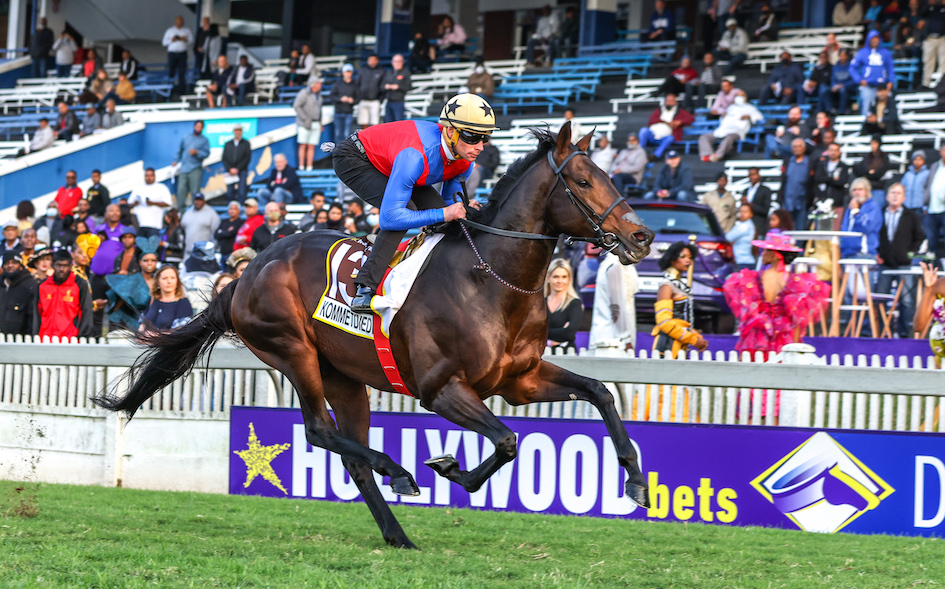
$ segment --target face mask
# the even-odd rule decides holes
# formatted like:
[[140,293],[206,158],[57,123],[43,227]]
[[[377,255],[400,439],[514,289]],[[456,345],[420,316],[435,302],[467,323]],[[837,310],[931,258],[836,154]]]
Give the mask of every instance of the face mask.
[[280,219],[280,214],[277,210],[277,212],[270,213],[266,215],[266,218],[271,221],[276,221]]
[[477,66],[474,71],[475,71],[476,74],[480,74],[484,73],[484,67],[482,66]]
[[54,218],[54,217],[58,216],[58,210],[54,208],[48,208],[46,212],[46,216],[50,218]]
[[791,64],[791,60],[787,59],[782,59],[780,64],[786,66]]
[[372,226],[377,226],[379,223],[379,215],[375,214],[371,214],[367,216],[367,222]]
[[747,101],[745,96],[741,95],[735,97],[734,103],[737,105],[744,105]]

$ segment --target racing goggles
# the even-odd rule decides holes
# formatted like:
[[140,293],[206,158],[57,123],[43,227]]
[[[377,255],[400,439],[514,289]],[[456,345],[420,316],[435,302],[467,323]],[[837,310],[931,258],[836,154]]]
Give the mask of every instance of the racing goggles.
[[456,129],[460,140],[469,145],[475,145],[481,143],[488,143],[490,139],[490,135],[488,134],[472,133],[462,129]]

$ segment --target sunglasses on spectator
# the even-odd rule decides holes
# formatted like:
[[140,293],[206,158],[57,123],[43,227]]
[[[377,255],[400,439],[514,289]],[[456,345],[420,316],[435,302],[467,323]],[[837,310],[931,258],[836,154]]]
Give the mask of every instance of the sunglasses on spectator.
[[487,134],[471,133],[465,130],[457,129],[459,137],[464,143],[471,145],[475,145],[481,142],[484,143],[488,143],[491,137]]

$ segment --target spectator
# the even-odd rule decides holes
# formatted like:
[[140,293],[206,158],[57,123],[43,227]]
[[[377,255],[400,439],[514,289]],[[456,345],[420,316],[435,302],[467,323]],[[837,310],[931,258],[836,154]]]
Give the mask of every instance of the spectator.
[[751,206],[752,210],[752,219],[756,227],[756,235],[765,235],[768,230],[768,213],[771,208],[772,197],[772,193],[770,189],[762,183],[762,179],[759,168],[753,167],[748,170],[749,185],[740,199],[739,204],[747,204]]
[[124,124],[124,119],[122,114],[116,111],[116,104],[114,99],[109,99],[106,103],[106,110],[102,117],[101,129],[108,129]]
[[309,44],[303,44],[301,48],[300,65],[299,69],[297,73],[297,77],[300,83],[305,83],[311,76],[320,76],[315,57],[312,53]]
[[738,21],[734,18],[729,18],[725,21],[726,25],[726,30],[723,34],[718,44],[718,55],[720,59],[729,61],[723,71],[723,75],[728,76],[733,74],[736,68],[738,68],[747,58],[749,42],[748,36],[745,30],[738,26]]
[[254,232],[249,246],[256,252],[260,252],[277,240],[297,232],[298,230],[293,224],[284,222],[280,213],[279,203],[275,202],[268,202],[265,207],[265,223],[258,227]]
[[435,49],[424,34],[419,31],[415,33],[411,50],[410,59],[411,69],[412,73],[429,73],[435,56]]
[[649,161],[654,161],[661,158],[666,150],[674,143],[682,140],[684,127],[693,123],[695,119],[691,114],[679,106],[675,94],[670,93],[665,96],[663,103],[652,112],[648,121],[648,126],[640,130],[639,135],[640,146],[645,148],[648,143],[659,143]]
[[341,204],[337,202],[333,202],[328,209],[328,217],[324,228],[335,231],[344,232],[345,228],[344,210]]
[[[248,168],[252,158],[252,150],[249,142],[243,139],[243,128],[238,123],[233,129],[233,139],[224,144],[221,160],[223,166],[230,178],[227,179],[227,196],[230,200],[237,198],[241,200],[246,198],[247,190],[247,180]],[[301,145],[300,147],[300,158],[301,156]]]
[[294,169],[288,163],[284,154],[279,153],[274,156],[274,166],[265,187],[261,188],[258,193],[258,198],[264,202],[270,201],[291,203],[302,202],[303,196],[300,180]]
[[85,136],[90,135],[96,131],[101,129],[102,125],[102,118],[94,104],[90,104],[87,108],[85,116],[80,127],[80,135]]
[[227,266],[233,269],[233,275],[238,279],[242,274],[246,267],[257,255],[255,251],[248,247],[242,247],[234,251],[226,261]]
[[720,89],[714,100],[709,113],[710,118],[722,118],[727,112],[729,107],[734,103],[736,98],[741,91],[735,88],[733,83],[730,80],[724,79],[720,81]]
[[20,232],[28,228],[32,228],[35,222],[36,210],[31,200],[21,200],[16,207],[16,217],[18,224],[18,228]]
[[775,233],[779,233],[785,231],[792,231],[795,229],[792,217],[789,212],[783,209],[777,209],[771,213],[768,219],[768,223],[769,227],[768,234]]
[[926,185],[928,184],[929,170],[926,164],[925,154],[923,150],[917,150],[912,153],[911,159],[912,163],[903,176],[901,181],[905,190],[905,197],[904,206],[908,209],[915,211],[924,222],[924,212],[923,208],[926,204]]
[[61,218],[71,214],[76,205],[83,195],[82,190],[77,185],[77,176],[75,170],[70,170],[66,172],[65,181],[65,185],[59,188],[54,199],[56,203]]
[[164,35],[162,45],[167,48],[168,66],[168,77],[173,80],[177,76],[176,90],[183,94],[186,90],[186,76],[188,52],[193,43],[193,35],[189,28],[184,26],[184,20],[182,16],[176,16],[174,22],[174,26],[168,28]]
[[72,257],[67,250],[59,250],[53,254],[53,275],[38,286],[38,311],[34,319],[34,332],[43,337],[71,338],[76,337],[91,337],[93,333],[92,302],[91,291],[87,282],[72,272]]
[[138,220],[141,237],[148,238],[161,232],[163,219],[165,211],[173,206],[173,198],[167,186],[162,183],[157,183],[154,168],[146,168],[144,176],[145,185],[135,188],[128,200],[128,205],[134,212]]
[[338,144],[352,133],[352,116],[354,105],[359,102],[358,87],[352,80],[354,68],[351,64],[345,64],[342,69],[342,80],[336,81],[329,95],[329,99],[335,107],[334,120],[334,142]]
[[3,225],[3,246],[0,250],[0,253],[13,252],[18,255],[22,250],[22,246],[19,237],[18,223],[13,220],[6,220]]
[[71,70],[75,60],[75,53],[78,48],[74,40],[68,32],[64,31],[53,45],[52,50],[55,51],[55,60],[57,73],[57,77],[64,78],[71,76]]
[[113,101],[116,104],[129,104],[135,101],[136,94],[134,86],[129,80],[126,74],[120,72],[117,77],[117,82],[113,89],[104,94],[97,106],[100,109],[104,108],[109,100]]
[[[926,236],[923,231],[921,220],[915,212],[904,208],[905,190],[901,184],[895,183],[889,187],[886,196],[887,205],[883,217],[883,223],[879,233],[879,242],[876,259],[881,269],[874,290],[879,293],[892,293],[893,283],[902,281],[902,286],[896,332],[900,338],[907,338],[912,334],[911,323],[914,313],[916,297],[916,282],[914,276],[904,275],[895,276],[885,273],[884,270],[908,270],[911,266],[912,257],[918,250]],[[929,249],[940,252],[937,245],[931,242],[937,240],[931,235]]]
[[696,196],[692,173],[689,167],[681,161],[680,155],[674,150],[670,150],[665,155],[665,164],[658,175],[653,190],[644,195],[644,199],[650,200],[657,199],[661,200],[671,199],[683,202],[695,202]]
[[185,247],[185,238],[183,230],[180,224],[180,217],[178,211],[172,208],[168,208],[164,213],[163,218],[163,226],[161,231],[158,252],[159,259],[163,262],[173,265],[176,268],[183,259]]
[[0,333],[6,334],[33,335],[38,296],[38,284],[29,271],[25,269],[19,256],[14,252],[2,252],[2,274],[0,274]]
[[631,133],[628,137],[627,147],[619,152],[610,169],[610,175],[614,185],[620,195],[625,195],[625,187],[632,184],[639,186],[642,182],[644,173],[648,160],[646,152],[640,145],[636,134]]
[[[31,275],[37,285],[52,275],[52,249],[42,244],[38,244],[36,252],[30,259],[26,269]],[[85,274],[80,273],[80,276],[85,277]]]
[[691,64],[691,59],[687,56],[683,56],[680,61],[680,66],[671,72],[671,73],[665,80],[658,90],[658,94],[668,94],[666,93],[679,94],[685,92],[689,82],[698,79],[698,74]]
[[858,26],[862,23],[864,15],[859,0],[840,0],[835,6],[832,16],[832,22],[834,27],[847,27]]
[[317,221],[318,212],[324,211],[325,201],[325,195],[320,191],[315,191],[311,194],[310,203],[312,207],[311,211],[305,213],[300,220],[298,225],[301,232],[305,232],[310,230]]
[[826,43],[823,52],[827,53],[829,63],[833,66],[839,62],[841,52],[844,48],[838,41],[834,33],[828,33],[826,37]]
[[597,148],[590,155],[592,161],[600,168],[605,171],[609,171],[617,155],[616,151],[610,144],[610,142],[605,135],[601,135],[597,140]]
[[93,78],[97,72],[104,68],[103,60],[97,54],[94,48],[88,48],[85,53],[85,57],[82,63],[82,74],[88,81],[87,85],[94,81]]
[[220,55],[217,59],[216,66],[211,73],[211,82],[206,86],[205,97],[207,102],[208,108],[216,108],[218,99],[220,102],[220,106],[224,108],[228,107],[228,94],[227,90],[229,82],[234,73],[234,68],[229,64],[225,55]]
[[[238,231],[234,247],[234,251],[248,246],[256,229],[264,222],[264,218],[259,212],[258,201],[253,198],[249,198],[244,201],[245,215],[246,219]],[[235,269],[235,266],[230,266]]]
[[20,155],[27,153],[33,153],[47,148],[53,145],[56,139],[55,131],[51,127],[47,118],[44,117],[39,120],[39,124],[38,128],[35,132],[33,137],[30,141],[28,150]]
[[650,23],[646,33],[646,40],[654,42],[661,41],[670,41],[675,40],[676,34],[676,29],[675,16],[672,10],[667,8],[664,0],[656,0],[654,6],[654,10],[650,18]]
[[560,258],[553,260],[547,274],[544,290],[548,317],[548,325],[547,346],[552,347],[574,347],[576,334],[580,327],[583,310],[583,306],[573,284],[573,275],[570,264],[565,260]]
[[348,214],[353,219],[355,227],[354,235],[364,235],[372,233],[374,228],[368,221],[368,216],[364,210],[364,203],[358,198],[354,198],[348,205]]
[[606,253],[602,259],[597,269],[594,300],[589,338],[589,348],[617,347],[621,350],[628,351],[636,347],[636,330],[635,295],[639,289],[639,277],[633,265],[623,266],[614,253]]
[[108,189],[101,184],[101,172],[97,169],[93,169],[90,176],[92,184],[86,191],[86,197],[89,207],[89,214],[100,221],[104,217],[106,208],[111,203],[110,193]]
[[193,206],[186,211],[181,219],[181,224],[185,237],[185,257],[191,255],[194,243],[202,241],[212,241],[215,233],[221,222],[219,214],[211,207],[207,206],[203,193],[196,193],[194,197]]
[[382,81],[385,76],[385,70],[379,67],[379,57],[375,54],[370,54],[367,59],[366,66],[361,68],[357,73],[358,94],[360,98],[358,113],[358,124],[362,129],[380,123],[380,105],[382,89]]
[[[930,87],[933,70],[941,74],[945,73],[945,5],[939,0],[930,0],[919,24],[919,28],[923,31],[925,38],[922,45],[922,50],[924,66],[923,73],[923,86]],[[888,80],[894,80],[891,75]]]
[[[312,170],[315,151],[316,147],[320,142],[322,128],[321,123],[322,99],[321,95],[322,81],[321,77],[309,77],[307,86],[298,93],[293,103],[293,108],[296,114],[297,140],[299,146],[298,159],[299,169]],[[247,155],[246,167],[248,167],[250,155],[248,143],[246,146]],[[245,188],[240,195],[241,199],[245,198]],[[245,187],[245,169],[244,169],[242,180]]]
[[561,25],[560,36],[560,52],[565,57],[573,57],[576,53],[579,43],[580,32],[579,9],[574,6],[567,6],[565,9],[565,17]]
[[301,81],[298,71],[301,67],[299,51],[293,48],[290,52],[289,60],[286,66],[289,71],[280,71],[276,74],[280,86],[293,86],[305,83]]
[[37,234],[36,230],[30,227],[20,232],[20,255],[23,265],[26,266],[30,258],[35,254],[37,242]]
[[778,200],[782,208],[792,215],[794,227],[801,229],[807,228],[807,212],[809,204],[809,192],[812,166],[806,152],[804,141],[798,138],[791,143],[792,155],[786,159],[782,167],[781,190]]
[[869,5],[865,12],[864,18],[862,23],[867,30],[874,29],[879,30],[883,29],[882,22],[885,14],[883,14],[885,7],[880,5],[879,0],[869,0]]
[[888,156],[881,149],[882,138],[878,135],[874,135],[870,142],[870,151],[863,158],[853,166],[853,174],[858,177],[864,177],[871,182],[873,197],[881,207],[887,202],[887,193],[882,187],[886,176],[890,169]]
[[895,34],[895,39],[893,47],[893,54],[895,59],[912,59],[921,57],[923,40],[922,35],[923,31],[915,29],[914,26],[907,22],[900,22],[898,26],[894,28]]
[[789,104],[797,101],[798,92],[802,89],[804,78],[803,69],[800,64],[793,62],[790,52],[782,51],[780,63],[774,67],[767,81],[760,94],[759,104],[764,105],[773,99],[780,99],[780,104]]
[[[840,253],[842,258],[859,257],[861,253],[868,255],[871,259],[876,257],[879,244],[880,232],[883,222],[883,214],[881,208],[871,197],[871,184],[864,178],[856,178],[850,183],[849,198],[849,203],[844,214],[841,227],[842,231],[853,231],[862,233],[863,237],[852,237],[842,238],[840,244]],[[861,251],[865,244],[866,251]]]
[[141,250],[137,247],[136,238],[136,230],[132,227],[126,227],[119,239],[123,248],[121,253],[115,259],[113,270],[113,274],[125,275],[139,273],[141,272],[141,267],[139,261],[141,254]]
[[487,99],[491,99],[494,92],[495,82],[491,73],[486,70],[483,59],[480,55],[476,60],[476,64],[472,73],[467,80],[466,85],[469,89],[469,91],[477,94]]
[[204,126],[203,121],[195,121],[193,128],[193,133],[182,138],[172,167],[180,163],[180,167],[177,180],[177,206],[179,210],[185,210],[189,197],[202,190],[203,170],[203,160],[210,154],[210,146],[207,137],[202,133]]
[[821,52],[818,58],[818,62],[812,70],[809,78],[803,82],[802,87],[806,96],[811,97],[817,97],[817,109],[821,112],[829,112],[831,109],[831,102],[830,98],[832,74],[832,67],[829,61],[829,57],[826,52]]
[[718,174],[716,181],[717,189],[704,193],[702,202],[710,208],[715,216],[724,233],[730,231],[736,223],[737,205],[735,197],[727,189],[727,178],[726,173],[722,172]]
[[87,229],[95,227],[97,223],[95,219],[91,214],[91,206],[88,199],[80,199],[75,208],[72,215],[74,224],[84,223]]
[[[747,98],[743,90],[738,90],[734,104],[728,107],[725,115],[720,121],[719,125],[713,132],[700,135],[699,140],[700,156],[704,162],[716,162],[722,159],[735,145],[737,141],[744,140],[752,126],[765,119],[755,106],[747,102]],[[718,148],[713,151],[713,144],[716,139],[720,140]]]
[[722,80],[722,76],[721,69],[716,62],[713,52],[706,52],[703,57],[703,69],[699,77],[689,80],[685,86],[685,108],[691,112],[694,110],[694,99],[698,95],[698,105],[704,105],[707,93],[718,93]]
[[405,119],[405,98],[412,85],[410,72],[404,66],[404,57],[400,54],[395,54],[392,58],[392,69],[385,72],[383,80],[383,88],[386,94],[387,102],[385,109],[385,122],[391,122]]
[[850,102],[850,98],[857,86],[850,72],[850,55],[849,50],[845,49],[840,51],[839,61],[831,68],[831,82],[828,106],[829,106],[828,112],[835,112],[842,115],[847,113]]
[[802,120],[802,109],[798,106],[793,106],[788,112],[788,117],[784,124],[777,127],[774,134],[766,134],[765,139],[765,147],[764,156],[766,160],[775,157],[782,159],[791,155],[791,144],[795,138],[800,138],[806,141],[811,138],[811,131],[807,124]]
[[[37,219],[33,226],[38,233],[44,228],[48,236],[57,234],[62,231],[62,219],[59,213],[58,205],[54,199],[46,204],[47,205],[44,217]],[[43,243],[50,244],[48,237]]]
[[164,266],[157,270],[154,280],[155,285],[152,291],[152,300],[142,319],[140,330],[144,332],[153,331],[159,331],[166,332],[186,324],[191,318],[193,314],[193,309],[187,297],[177,269],[171,266]]
[[756,236],[756,227],[753,221],[753,213],[751,205],[743,204],[738,207],[737,214],[737,220],[731,229],[725,231],[725,239],[732,244],[735,263],[742,269],[754,269],[756,261],[753,251],[752,241]]
[[560,27],[558,16],[548,4],[542,8],[542,16],[538,18],[534,31],[526,46],[526,64],[538,66],[538,62],[535,58],[535,50],[541,48],[544,52],[546,65],[550,67],[557,56],[559,42],[558,38]]
[[38,20],[37,30],[32,33],[30,40],[28,53],[32,61],[31,66],[31,77],[36,78],[45,78],[47,75],[47,65],[49,54],[53,47],[54,43],[54,36],[51,30],[47,26],[47,19],[41,16]]
[[223,220],[214,233],[214,239],[218,245],[219,251],[224,261],[233,251],[237,234],[244,221],[241,215],[241,206],[238,201],[231,201],[228,206],[228,218]]
[[888,90],[892,90],[893,80],[895,79],[893,59],[888,50],[880,47],[881,38],[878,31],[870,31],[867,35],[867,46],[859,50],[850,65],[850,75],[852,80],[859,85],[859,108],[861,113],[865,113],[876,96],[878,87],[885,86]]
[[752,28],[750,38],[751,42],[769,42],[777,40],[779,31],[779,24],[776,16],[773,12],[769,3],[766,2],[761,6],[759,18]]
[[813,171],[813,166],[818,162],[825,159],[825,153],[828,146],[836,141],[836,132],[831,128],[827,128],[820,132],[820,142],[814,148],[810,150],[810,155],[811,171]]
[[826,158],[815,163],[813,176],[814,188],[814,206],[829,199],[833,201],[834,208],[839,208],[847,205],[847,201],[849,197],[848,187],[850,182],[850,169],[840,160],[841,152],[839,145],[831,142],[827,147],[825,152]]
[[214,282],[211,296],[211,300],[215,299],[229,283],[236,279],[235,275],[225,272],[223,272],[218,276]]
[[563,119],[561,122],[562,126],[566,122],[570,121],[571,127],[572,143],[576,143],[583,137],[584,133],[583,129],[580,124],[575,118],[576,112],[573,107],[566,107],[563,113]]
[[447,15],[443,19],[438,27],[438,33],[437,46],[441,52],[461,52],[465,50],[465,44],[467,37],[463,27],[455,22],[451,17]]
[[246,95],[255,92],[255,71],[253,65],[249,63],[248,56],[242,54],[239,58],[239,65],[233,70],[227,84],[227,94],[237,106],[242,106],[244,102]]
[[[115,260],[123,250],[120,238],[131,227],[120,223],[121,211],[118,204],[111,204],[106,207],[104,222],[96,227],[96,231],[102,242],[92,257],[90,271],[90,278],[93,300],[100,301],[105,300],[108,287],[104,277],[113,272]],[[97,322],[101,322],[101,313],[96,313]]]
[[926,222],[929,251],[934,252],[937,260],[945,257],[945,248],[941,246],[942,235],[945,230],[945,146],[939,149],[940,160],[930,167],[928,178],[925,184],[925,204],[927,208]]
[[58,113],[56,121],[56,127],[54,131],[57,138],[67,141],[71,140],[73,135],[79,134],[79,121],[75,114],[70,110],[68,105],[61,100],[57,105]]
[[215,23],[209,23],[209,18],[204,17],[206,28],[202,28],[198,35],[198,39],[195,45],[195,71],[201,79],[205,79],[209,78],[213,65],[217,63],[217,59],[222,53],[223,41],[219,32],[219,25]]
[[128,50],[123,50],[122,53],[119,69],[119,74],[124,74],[128,80],[136,80],[138,77],[138,70],[139,66],[138,61],[134,58]]
[[135,227],[139,234],[141,234],[139,221],[137,217],[128,203],[128,199],[125,197],[119,199],[119,206],[121,213],[120,222],[125,225]]
[[728,25],[728,20],[733,19],[740,4],[741,0],[715,0],[709,3],[710,8],[708,9],[709,16],[715,19],[721,33]]
[[97,108],[103,106],[107,95],[113,94],[114,86],[105,69],[97,69],[93,75],[93,79],[87,90],[79,97],[78,102],[81,104],[94,104]]
[[492,178],[496,169],[501,162],[501,155],[497,147],[492,143],[485,143],[479,155],[476,159],[474,167],[467,182],[468,188],[471,194],[477,189],[481,181]]
[[896,101],[891,97],[888,88],[880,85],[877,89],[875,97],[869,107],[865,121],[862,127],[862,133],[872,135],[898,134],[902,132],[898,116]]

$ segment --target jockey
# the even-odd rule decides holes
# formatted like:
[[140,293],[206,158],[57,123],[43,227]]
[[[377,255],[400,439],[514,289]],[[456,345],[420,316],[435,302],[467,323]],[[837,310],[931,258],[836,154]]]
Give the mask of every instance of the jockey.
[[[495,129],[495,115],[490,105],[477,94],[463,93],[452,97],[442,109],[438,123],[406,120],[377,125],[358,131],[337,145],[333,152],[333,167],[340,179],[363,200],[380,209],[379,231],[369,255],[355,280],[358,290],[350,308],[356,313],[370,313],[372,299],[400,242],[408,229],[466,217],[466,211],[462,199],[460,182],[468,179],[474,162]],[[441,195],[431,185],[444,182]]]

